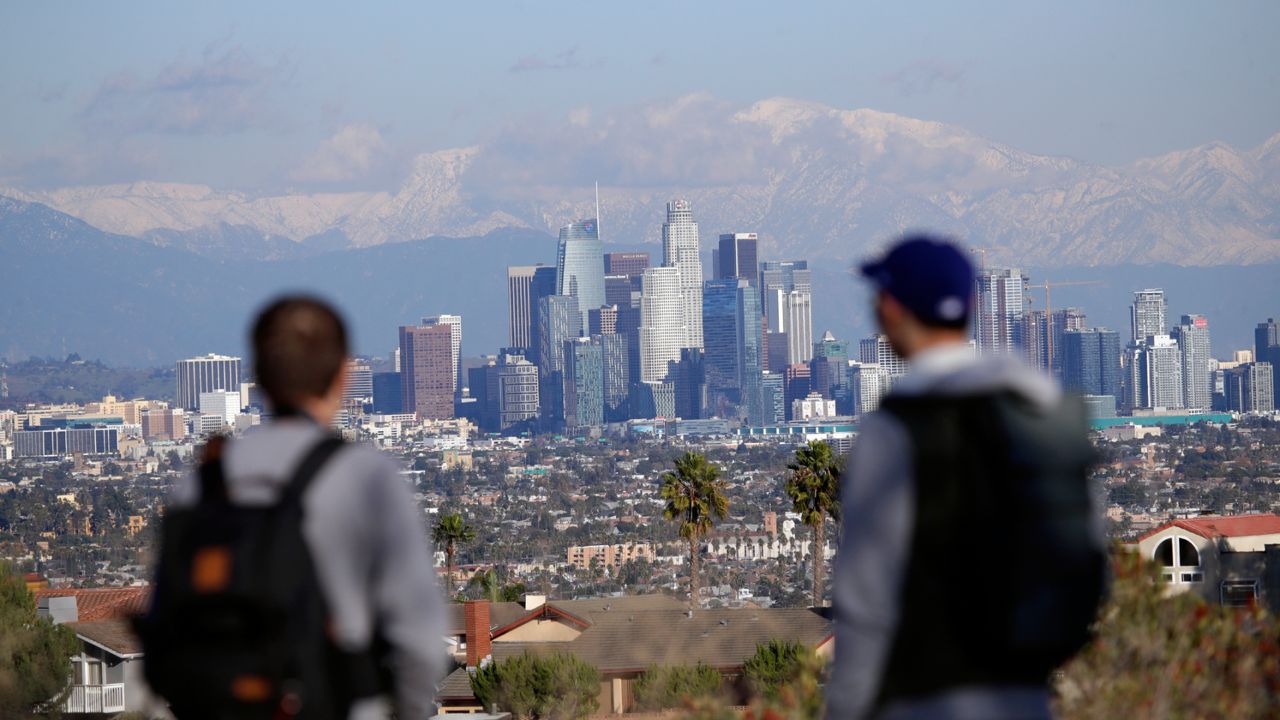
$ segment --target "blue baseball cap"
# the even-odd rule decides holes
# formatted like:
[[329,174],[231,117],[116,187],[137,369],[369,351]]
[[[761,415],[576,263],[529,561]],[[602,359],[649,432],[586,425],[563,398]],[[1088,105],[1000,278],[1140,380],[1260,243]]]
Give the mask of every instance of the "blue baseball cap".
[[879,289],[891,295],[927,325],[962,326],[968,321],[973,301],[974,269],[965,252],[949,239],[922,234],[902,236],[881,258],[863,263],[859,271]]

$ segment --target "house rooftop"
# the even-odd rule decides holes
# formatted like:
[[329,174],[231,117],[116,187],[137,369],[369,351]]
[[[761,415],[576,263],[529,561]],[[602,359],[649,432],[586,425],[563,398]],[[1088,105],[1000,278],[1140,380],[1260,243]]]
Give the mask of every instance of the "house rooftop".
[[1152,536],[1170,527],[1179,527],[1192,533],[1208,539],[1280,534],[1280,516],[1271,513],[1233,516],[1204,516],[1174,520],[1154,528],[1140,537],[1140,541]]
[[38,607],[42,599],[56,597],[75,597],[79,622],[87,622],[134,616],[144,614],[149,606],[151,587],[145,586],[119,588],[81,588],[41,589],[33,592]]
[[143,650],[141,642],[134,633],[127,620],[120,618],[106,620],[70,623],[68,625],[78,636],[110,651],[120,657],[142,654]]

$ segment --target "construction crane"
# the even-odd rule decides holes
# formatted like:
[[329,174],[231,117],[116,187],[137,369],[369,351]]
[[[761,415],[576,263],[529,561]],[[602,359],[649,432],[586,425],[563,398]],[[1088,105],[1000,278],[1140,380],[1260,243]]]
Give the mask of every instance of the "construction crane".
[[1041,284],[1027,285],[1025,289],[1043,289],[1045,294],[1046,330],[1047,338],[1046,338],[1048,357],[1045,361],[1051,365],[1054,354],[1053,337],[1053,314],[1051,300],[1051,289],[1057,287],[1100,285],[1103,281],[1093,280],[1054,282],[1047,281]]
[[968,252],[979,254],[980,258],[979,269],[986,269],[986,254],[991,251],[998,252],[1003,250],[1005,248],[988,246],[972,246],[968,248]]

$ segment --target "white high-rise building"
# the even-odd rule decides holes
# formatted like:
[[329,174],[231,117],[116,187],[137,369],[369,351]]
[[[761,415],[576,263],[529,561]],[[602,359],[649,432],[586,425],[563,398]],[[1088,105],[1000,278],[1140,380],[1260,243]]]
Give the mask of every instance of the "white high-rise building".
[[702,315],[702,269],[699,251],[700,246],[698,225],[692,218],[690,201],[678,199],[667,204],[667,218],[662,227],[664,266],[677,268],[679,275],[679,283],[683,320],[686,336],[682,342],[682,347],[703,348]]
[[1185,407],[1182,367],[1182,355],[1178,342],[1166,334],[1147,337],[1143,343],[1131,350],[1131,385],[1134,389],[1133,406],[1140,409],[1180,409]]
[[788,339],[788,364],[809,363],[813,357],[812,314],[811,291],[797,289],[786,294],[786,324],[785,329]]
[[1199,410],[1207,410],[1211,408],[1214,384],[1208,320],[1202,315],[1183,315],[1179,326],[1173,329],[1173,336],[1178,342],[1181,352],[1182,375],[1184,388],[1184,399],[1186,407]]
[[459,379],[461,368],[462,318],[457,315],[444,314],[440,315],[423,317],[422,325],[446,325],[450,327],[452,361],[453,373],[453,390],[456,396],[460,391]]
[[217,431],[225,425],[233,424],[241,408],[239,391],[230,391],[219,390],[201,393],[199,397],[199,412],[201,416],[201,432],[207,432]]
[[1015,328],[1023,315],[1026,287],[1026,279],[1020,270],[1012,268],[984,268],[978,272],[976,279],[976,300],[974,334],[979,352],[986,353],[1011,353],[1015,351]]
[[239,390],[241,358],[237,357],[212,354],[178,361],[176,365],[178,405],[186,410],[193,411],[199,410],[201,394],[205,392]]
[[905,374],[907,370],[907,362],[894,351],[885,335],[878,333],[859,341],[859,359],[861,363],[875,365],[881,369],[891,378],[895,379]]
[[646,268],[642,277],[641,320],[639,331],[640,349],[640,382],[659,383],[667,378],[669,361],[678,361],[687,335],[679,269],[671,266]]
[[1146,341],[1149,337],[1166,335],[1168,331],[1167,316],[1167,303],[1162,289],[1147,289],[1134,292],[1134,301],[1131,307],[1131,320],[1132,340],[1133,344],[1140,344]]

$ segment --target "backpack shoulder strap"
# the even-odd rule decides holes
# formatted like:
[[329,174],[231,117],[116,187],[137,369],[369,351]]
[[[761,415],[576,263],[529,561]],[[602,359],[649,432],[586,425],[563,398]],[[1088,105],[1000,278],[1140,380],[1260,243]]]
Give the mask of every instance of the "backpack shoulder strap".
[[199,504],[227,504],[229,495],[226,484],[223,466],[223,458],[227,442],[226,435],[214,435],[208,439],[202,454],[198,470],[198,478],[200,486]]
[[325,464],[345,443],[341,438],[334,435],[328,435],[320,441],[304,456],[293,476],[283,489],[278,504],[282,506],[299,503],[306,490]]

